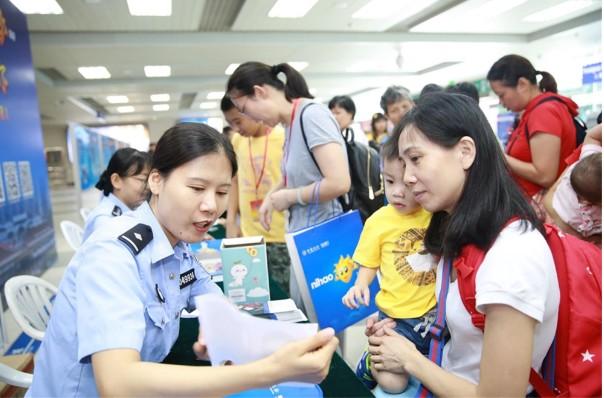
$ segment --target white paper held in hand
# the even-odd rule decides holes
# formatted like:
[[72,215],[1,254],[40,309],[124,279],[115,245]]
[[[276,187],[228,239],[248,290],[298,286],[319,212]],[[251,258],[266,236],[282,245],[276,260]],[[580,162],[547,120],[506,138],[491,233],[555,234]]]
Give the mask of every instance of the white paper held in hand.
[[223,296],[215,294],[206,294],[195,297],[203,339],[206,345],[213,366],[221,365],[227,361],[231,361],[235,364],[242,364],[250,362],[266,357],[287,343],[312,336],[318,332],[318,324],[297,324],[257,318],[241,312]]

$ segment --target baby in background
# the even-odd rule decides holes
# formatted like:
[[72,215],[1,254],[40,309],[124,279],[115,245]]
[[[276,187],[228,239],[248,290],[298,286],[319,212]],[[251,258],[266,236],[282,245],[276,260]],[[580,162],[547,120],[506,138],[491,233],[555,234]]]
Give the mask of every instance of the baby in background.
[[[428,331],[435,318],[435,270],[432,256],[419,254],[422,250],[425,233],[431,219],[431,214],[420,207],[413,194],[404,182],[404,172],[405,166],[398,153],[398,139],[400,132],[395,131],[391,139],[384,144],[381,153],[386,194],[389,204],[380,209],[367,219],[353,258],[360,268],[354,285],[342,299],[343,304],[352,309],[356,309],[361,305],[368,305],[371,299],[369,287],[379,270],[381,275],[380,291],[375,298],[379,312],[378,323],[372,318],[368,321],[366,334],[384,333],[379,325],[390,324],[397,333],[409,339],[423,354],[428,355],[430,336]],[[356,372],[361,381],[370,389],[377,383],[386,393],[397,394],[407,389],[408,375],[372,369],[370,356],[365,351],[358,365]],[[394,321],[379,322],[388,318]]]
[[548,215],[548,221],[556,224],[564,231],[573,235],[601,246],[601,205],[602,189],[601,184],[602,148],[601,144],[602,136],[602,127],[601,123],[588,131],[580,153],[579,161],[572,164],[565,170],[556,183],[549,191],[546,196],[544,202]]
[[583,158],[578,162],[572,170],[570,177],[570,183],[577,196],[580,206],[580,214],[582,222],[575,229],[584,236],[587,237],[597,234],[601,234],[601,205],[602,189],[601,182],[602,176],[601,172],[602,164],[602,158],[601,147],[599,147],[600,152],[594,153]]

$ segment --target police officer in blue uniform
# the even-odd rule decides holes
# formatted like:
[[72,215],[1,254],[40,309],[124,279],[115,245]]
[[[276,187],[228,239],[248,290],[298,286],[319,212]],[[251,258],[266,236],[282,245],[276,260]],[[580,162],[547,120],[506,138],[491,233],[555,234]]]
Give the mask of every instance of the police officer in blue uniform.
[[148,153],[139,151],[133,148],[120,148],[112,156],[105,171],[101,175],[95,187],[102,192],[102,199],[98,206],[93,209],[86,220],[84,228],[83,241],[87,239],[102,222],[135,209],[144,201],[147,195],[146,188],[151,159]]
[[[193,310],[193,298],[200,294],[222,294],[188,249],[188,243],[200,240],[220,214],[226,209],[231,181],[237,170],[235,154],[227,138],[206,125],[186,123],[170,128],[158,142],[149,179],[150,199],[133,212],[107,221],[89,237],[78,250],[68,266],[55,300],[51,319],[36,358],[33,381],[26,397],[83,397],[104,395],[121,396],[216,396],[290,380],[318,382],[326,376],[337,341],[330,328],[310,338],[289,344],[267,357],[252,364],[221,367],[196,367],[159,364],[168,354],[179,333],[179,316],[182,309]],[[193,347],[199,357],[204,354],[205,348],[201,340]]]

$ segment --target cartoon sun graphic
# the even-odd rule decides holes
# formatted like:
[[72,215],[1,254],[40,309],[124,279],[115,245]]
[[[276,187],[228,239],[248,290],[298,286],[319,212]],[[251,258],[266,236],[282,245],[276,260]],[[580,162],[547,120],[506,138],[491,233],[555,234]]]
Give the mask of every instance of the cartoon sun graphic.
[[247,247],[246,250],[248,254],[252,257],[256,257],[258,254],[258,252],[256,248],[252,247]]
[[352,277],[353,272],[358,266],[352,259],[349,255],[345,257],[340,256],[338,263],[335,264],[335,268],[334,272],[337,280],[339,280],[345,283],[349,283]]

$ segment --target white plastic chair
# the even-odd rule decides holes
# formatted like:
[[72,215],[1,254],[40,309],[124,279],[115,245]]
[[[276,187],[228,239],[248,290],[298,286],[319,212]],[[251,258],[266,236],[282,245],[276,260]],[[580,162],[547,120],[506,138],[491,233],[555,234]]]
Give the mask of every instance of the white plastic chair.
[[23,388],[28,388],[31,386],[33,378],[33,374],[28,373],[17,370],[4,364],[0,363],[0,381],[6,384]]
[[[29,388],[32,382],[33,375],[16,369],[5,363],[0,363],[0,382],[17,387]],[[0,310],[0,349],[4,351],[8,343],[6,334],[3,312],[4,311]],[[2,300],[0,296],[0,308],[2,305]]]
[[57,293],[58,289],[50,283],[38,277],[27,275],[11,277],[5,284],[4,290],[8,306],[17,323],[28,336],[38,340],[42,340],[49,321],[53,304],[51,300]]
[[77,224],[71,221],[65,220],[60,222],[60,225],[62,233],[70,247],[74,250],[76,250],[80,247],[82,243],[83,233],[83,228]]
[[84,207],[82,207],[79,212],[84,222],[86,222],[87,219],[92,210],[88,208]]

